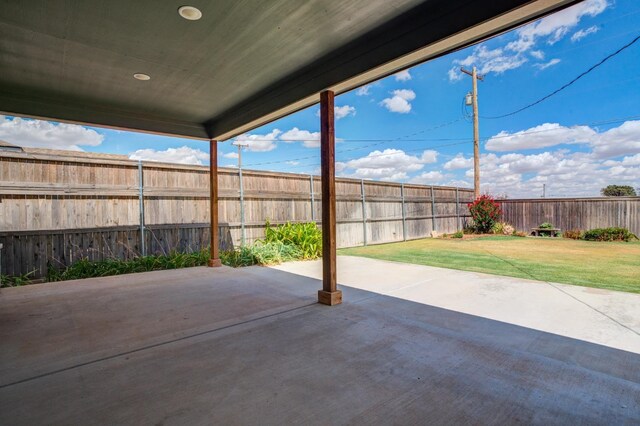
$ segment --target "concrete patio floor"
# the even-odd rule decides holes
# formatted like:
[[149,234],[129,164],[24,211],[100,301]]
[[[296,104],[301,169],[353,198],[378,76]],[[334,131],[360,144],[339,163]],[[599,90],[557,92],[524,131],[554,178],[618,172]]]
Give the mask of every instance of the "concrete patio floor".
[[[503,424],[520,423],[553,424],[580,423],[632,424],[640,422],[640,354],[555,334],[409,299],[426,297],[424,286],[432,286],[436,298],[447,298],[435,284],[453,281],[445,274],[428,284],[425,269],[410,278],[387,262],[375,265],[388,274],[361,286],[381,286],[367,290],[343,286],[345,303],[332,308],[314,303],[321,283],[313,277],[314,262],[286,264],[278,268],[192,268],[0,290],[0,425],[63,424],[419,424],[446,423]],[[350,268],[340,256],[339,281],[352,283],[363,266]],[[410,297],[411,280],[422,282]],[[584,323],[584,328],[597,328],[599,324]]]

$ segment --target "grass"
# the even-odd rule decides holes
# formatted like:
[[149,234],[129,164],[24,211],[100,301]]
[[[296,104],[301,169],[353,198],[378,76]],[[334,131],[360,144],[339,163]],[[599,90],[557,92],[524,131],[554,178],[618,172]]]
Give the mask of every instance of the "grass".
[[493,274],[629,292],[640,293],[640,242],[595,242],[564,239],[540,238],[526,238],[502,236],[491,236],[471,239],[424,239],[406,242],[345,249],[340,250],[339,254],[367,257],[371,258]]

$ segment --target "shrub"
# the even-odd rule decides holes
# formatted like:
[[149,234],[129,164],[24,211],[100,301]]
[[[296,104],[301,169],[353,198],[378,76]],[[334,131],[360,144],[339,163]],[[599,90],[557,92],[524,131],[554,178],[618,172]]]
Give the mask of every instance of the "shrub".
[[552,224],[548,222],[545,222],[541,224],[540,223],[539,228],[544,229],[552,229],[554,228],[553,224]]
[[209,259],[209,249],[205,248],[200,251],[191,253],[186,253],[172,252],[168,255],[156,256],[141,256],[130,260],[108,259],[94,261],[84,258],[65,268],[59,269],[48,265],[47,276],[47,281],[58,281],[89,278],[159,270],[185,268],[183,267],[203,266],[207,264]]
[[493,225],[492,229],[492,233],[496,234],[505,235],[512,235],[514,231],[514,227],[509,224],[505,222],[497,222]]
[[623,241],[627,242],[633,239],[639,239],[626,228],[614,227],[608,228],[598,228],[589,230],[584,232],[581,237],[583,240],[592,241]]
[[456,239],[463,238],[463,234],[464,235],[462,230],[460,230],[452,234],[452,238],[458,238]]
[[521,237],[526,237],[528,236],[526,232],[520,231],[514,231],[512,235],[514,236]]
[[293,224],[288,222],[286,224],[274,227],[273,228],[267,220],[266,225],[264,243],[274,243],[278,242],[288,246],[296,247],[300,252],[300,259],[316,259],[322,256],[322,235],[321,231],[314,222]]
[[13,276],[14,275],[0,275],[0,288],[9,287],[16,287],[25,285],[29,283],[31,279],[30,276],[36,272],[32,271],[26,274]]
[[577,229],[573,229],[571,230],[567,230],[563,232],[563,238],[572,239],[577,240],[581,238],[582,232],[581,230]]
[[495,223],[499,220],[502,213],[501,209],[498,203],[496,203],[492,197],[488,195],[482,195],[473,202],[468,204],[468,207],[471,214],[476,232],[482,233],[486,233],[490,232]]

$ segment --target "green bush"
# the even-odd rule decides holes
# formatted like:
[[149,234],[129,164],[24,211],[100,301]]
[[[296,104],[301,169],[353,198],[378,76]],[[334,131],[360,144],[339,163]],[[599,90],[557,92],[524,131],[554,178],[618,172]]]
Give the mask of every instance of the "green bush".
[[283,225],[272,227],[268,220],[266,223],[264,243],[280,243],[297,248],[300,252],[300,258],[305,260],[321,258],[322,250],[322,235],[321,231],[314,222],[304,223],[287,223]]
[[145,272],[157,270],[174,269],[197,266],[203,266],[208,264],[209,256],[209,249],[207,248],[200,251],[191,253],[186,253],[172,252],[168,255],[152,256],[142,256],[128,260],[110,259],[106,259],[98,261],[91,261],[86,258],[82,259],[67,267],[62,269],[55,268],[49,265],[47,272],[47,281],[58,281],[79,279],[117,275],[130,273]]
[[553,224],[552,224],[548,222],[545,222],[539,225],[540,230],[541,229],[552,229],[554,228]]
[[639,239],[626,228],[614,227],[608,228],[598,228],[589,230],[584,232],[581,237],[583,240],[592,241],[623,241],[627,242],[633,239]]
[[467,205],[473,220],[475,231],[479,233],[486,233],[490,232],[495,223],[499,220],[502,213],[500,206],[490,195],[482,195],[473,202]]
[[30,281],[30,276],[34,274],[35,271],[28,272],[30,273],[15,276],[11,275],[0,275],[0,288],[9,287],[16,287],[28,284]]
[[574,229],[570,230],[567,230],[563,232],[563,238],[572,239],[576,240],[580,239],[582,235],[582,231],[578,229]]
[[452,238],[463,238],[464,233],[462,232],[464,231],[460,230],[458,231],[453,234],[452,233]]

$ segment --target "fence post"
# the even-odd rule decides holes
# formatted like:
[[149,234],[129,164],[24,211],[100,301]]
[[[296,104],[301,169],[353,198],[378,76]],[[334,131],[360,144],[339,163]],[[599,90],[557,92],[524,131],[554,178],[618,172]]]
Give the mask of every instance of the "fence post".
[[367,239],[366,218],[366,205],[365,192],[364,179],[362,179],[361,182],[361,188],[362,210],[362,216],[363,230],[364,246],[368,245],[367,244]]
[[437,230],[436,225],[436,218],[435,201],[434,186],[431,186],[431,194],[432,218],[432,230],[435,231]]
[[144,208],[144,192],[143,167],[142,160],[139,160],[138,165],[139,194],[140,230],[140,243],[141,252],[142,256],[146,256],[145,237],[145,228],[144,221],[145,217]]
[[311,210],[311,219],[314,223],[316,219],[315,214],[315,209],[314,188],[314,179],[313,175],[310,175],[310,190]]
[[457,230],[461,230],[462,228],[460,219],[459,200],[459,189],[460,188],[456,187],[456,210],[457,226]]
[[241,164],[238,170],[239,172],[239,187],[240,209],[241,231],[241,245],[244,246],[246,241],[245,220],[244,198],[243,179],[242,166],[241,168]]
[[401,199],[402,217],[403,237],[403,241],[407,241],[406,217],[405,196],[404,183],[401,183]]

